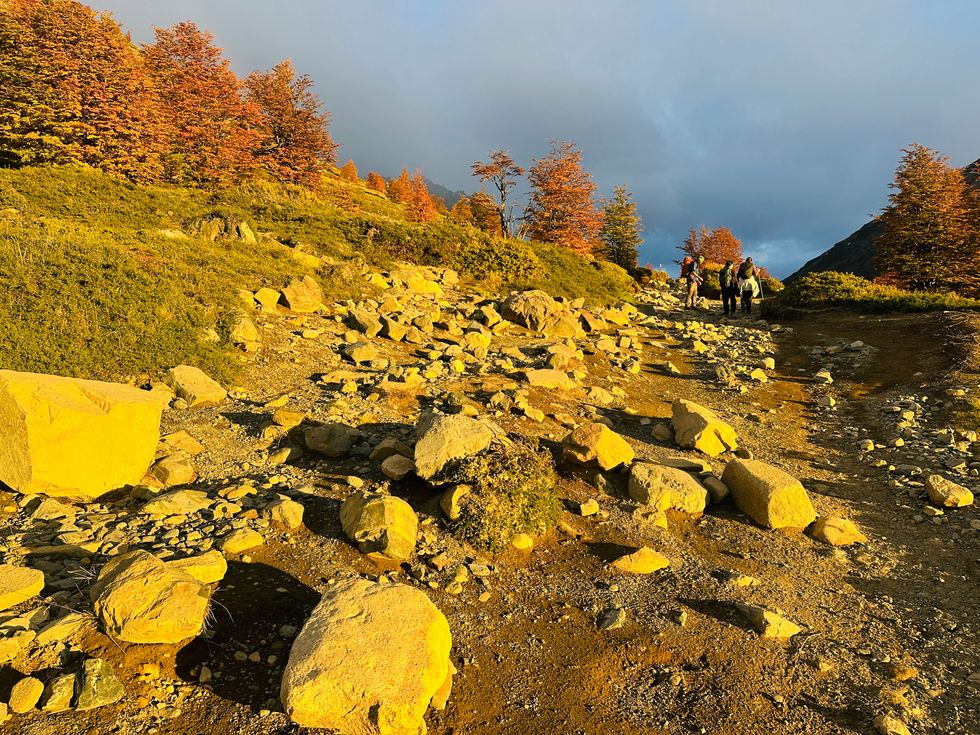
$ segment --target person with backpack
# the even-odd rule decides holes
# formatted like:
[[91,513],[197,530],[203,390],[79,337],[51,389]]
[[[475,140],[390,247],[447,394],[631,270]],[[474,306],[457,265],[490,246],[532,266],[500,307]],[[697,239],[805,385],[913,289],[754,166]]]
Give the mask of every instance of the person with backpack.
[[737,278],[738,289],[741,295],[741,311],[744,313],[751,313],[752,300],[759,292],[759,287],[756,277],[757,271],[751,257],[747,257],[743,263],[739,266]]
[[703,256],[699,256],[696,260],[685,257],[686,267],[686,273],[684,273],[684,266],[681,267],[687,282],[687,297],[685,303],[685,309],[696,309],[698,304],[698,288],[703,280],[701,273],[701,265],[704,260]]
[[719,274],[719,285],[725,316],[735,316],[738,288],[737,283],[736,272],[732,261],[728,259]]

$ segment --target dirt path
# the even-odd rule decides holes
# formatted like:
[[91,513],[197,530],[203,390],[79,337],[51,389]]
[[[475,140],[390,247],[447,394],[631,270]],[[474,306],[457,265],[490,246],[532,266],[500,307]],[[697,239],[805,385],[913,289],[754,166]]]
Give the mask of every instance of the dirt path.
[[[641,373],[630,376],[589,355],[589,384],[623,389],[625,397],[606,408],[536,388],[530,402],[548,414],[603,415],[648,460],[686,454],[652,438],[651,424],[668,417],[674,397],[692,398],[719,411],[753,454],[801,478],[820,514],[851,517],[871,539],[867,546],[835,549],[801,534],[763,530],[725,503],[696,518],[670,512],[668,531],[642,523],[626,493],[626,474],[562,468],[561,495],[570,502],[596,498],[603,511],[588,519],[568,513],[564,525],[528,552],[513,551],[485,561],[490,575],[467,582],[459,596],[446,591],[443,578],[419,565],[379,570],[343,537],[337,517],[351,474],[379,483],[378,468],[363,456],[327,462],[306,456],[282,466],[266,466],[262,402],[283,392],[314,421],[355,415],[365,431],[409,437],[419,406],[413,398],[342,397],[319,378],[344,366],[329,343],[294,338],[300,324],[287,317],[270,318],[266,347],[244,382],[248,396],[225,408],[168,414],[168,428],[186,428],[209,448],[199,461],[203,485],[274,481],[292,488],[305,486],[306,529],[296,533],[273,532],[247,562],[236,560],[218,590],[214,633],[176,650],[163,646],[120,646],[95,633],[77,647],[112,659],[131,693],[120,705],[95,711],[14,720],[0,731],[28,735],[127,733],[205,734],[298,732],[278,709],[278,685],[291,640],[322,592],[336,579],[356,573],[427,579],[427,593],[449,620],[458,675],[446,711],[429,714],[429,731],[438,735],[651,734],[872,733],[872,717],[885,711],[899,712],[915,733],[980,733],[977,699],[976,575],[976,508],[964,509],[938,523],[916,521],[923,504],[888,487],[888,473],[861,455],[855,444],[866,435],[883,442],[894,432],[879,409],[890,398],[911,393],[941,393],[949,362],[929,332],[933,320],[828,315],[774,333],[777,366],[769,381],[742,394],[717,388],[712,367],[670,328],[637,330],[644,347]],[[781,609],[805,630],[786,644],[759,637],[732,607],[735,600]],[[444,529],[431,489],[411,482],[391,487],[431,520],[431,545],[458,561],[475,561]],[[621,552],[646,544],[670,558],[671,569],[646,577],[613,574],[606,564]],[[834,386],[820,386],[811,377],[827,362],[815,349],[860,339],[871,346],[857,361],[836,361]],[[512,413],[496,418],[505,429],[556,442],[567,431],[550,418],[540,424]],[[441,382],[440,389],[486,394],[495,388],[493,374]],[[623,627],[598,631],[597,618],[612,606],[626,611]],[[397,363],[412,364],[412,349],[378,340],[378,346]],[[136,673],[144,662],[162,663],[163,679],[140,683]],[[516,334],[494,346],[539,347],[551,342]],[[338,335],[343,328],[332,320],[311,316],[304,324]],[[829,392],[838,399],[835,411],[817,410],[814,396]],[[681,372],[669,376],[659,366],[669,359]],[[756,581],[745,588],[731,581],[740,574]],[[202,666],[220,675],[200,684]],[[738,322],[750,329],[764,329],[762,322]]]

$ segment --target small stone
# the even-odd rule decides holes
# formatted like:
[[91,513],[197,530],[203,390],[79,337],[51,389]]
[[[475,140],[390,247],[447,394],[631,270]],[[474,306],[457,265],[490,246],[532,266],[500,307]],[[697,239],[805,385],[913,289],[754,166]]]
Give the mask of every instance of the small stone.
[[381,469],[383,474],[390,479],[397,481],[403,480],[407,476],[415,471],[415,464],[413,460],[399,454],[395,454],[388,457],[382,462]]
[[862,544],[867,542],[867,538],[852,521],[843,518],[822,516],[815,521],[810,529],[810,534],[813,538],[833,546],[844,546],[854,544]]
[[926,480],[925,486],[930,500],[938,505],[950,508],[966,507],[973,504],[974,500],[973,493],[965,487],[943,477],[935,474],[929,476]]
[[534,540],[531,535],[524,533],[516,534],[511,541],[511,545],[516,549],[521,550],[530,550],[534,545]]
[[800,633],[802,629],[794,623],[779,615],[762,607],[740,603],[736,603],[736,607],[759,632],[762,637],[775,638],[787,638]]
[[598,513],[600,509],[598,502],[594,499],[591,498],[587,500],[579,503],[577,509],[580,516],[586,517],[594,515]]
[[609,564],[613,568],[621,571],[639,574],[649,574],[668,567],[670,563],[667,558],[647,547],[642,547],[636,551],[618,558]]
[[261,534],[252,529],[245,528],[236,530],[224,537],[220,546],[221,550],[226,554],[238,554],[246,550],[254,548],[263,544],[264,540]]
[[73,698],[76,684],[76,674],[63,674],[49,681],[45,688],[44,696],[40,707],[44,712],[53,713],[64,712],[71,708],[71,702]]
[[892,715],[888,714],[882,714],[874,718],[873,725],[876,731],[881,735],[911,735],[909,729],[903,721]]
[[29,676],[21,679],[15,684],[11,690],[8,705],[11,712],[18,714],[22,714],[34,709],[38,702],[44,690],[44,685],[39,679]]
[[604,610],[600,615],[597,622],[598,630],[611,630],[621,628],[626,621],[627,615],[625,610],[620,607],[614,607]]

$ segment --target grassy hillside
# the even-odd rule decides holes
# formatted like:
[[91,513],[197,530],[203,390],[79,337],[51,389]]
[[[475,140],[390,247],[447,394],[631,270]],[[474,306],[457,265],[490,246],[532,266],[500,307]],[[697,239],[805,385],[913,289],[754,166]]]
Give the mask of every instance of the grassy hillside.
[[[136,186],[91,169],[79,167],[38,167],[0,171],[0,368],[106,378],[155,373],[179,362],[193,363],[226,380],[233,376],[237,363],[233,353],[205,336],[210,327],[220,332],[228,314],[240,305],[237,290],[284,286],[290,278],[312,272],[299,250],[332,257],[337,264],[321,266],[314,272],[328,296],[358,296],[359,280],[337,276],[352,261],[362,260],[378,266],[397,260],[452,267],[489,290],[540,286],[555,294],[606,302],[629,296],[630,278],[618,267],[588,262],[558,248],[514,240],[502,241],[468,226],[441,219],[423,225],[405,222],[401,207],[363,186],[329,178],[320,191],[260,182],[216,193],[168,186]],[[258,235],[256,242],[244,242],[238,229],[242,225]]]

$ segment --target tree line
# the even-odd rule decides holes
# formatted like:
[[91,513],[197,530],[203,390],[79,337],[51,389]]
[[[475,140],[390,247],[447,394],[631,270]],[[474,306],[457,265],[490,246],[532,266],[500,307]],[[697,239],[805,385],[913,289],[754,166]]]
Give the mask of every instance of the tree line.
[[[207,187],[230,186],[262,173],[286,183],[317,187],[325,171],[337,163],[337,145],[329,134],[330,116],[313,90],[311,77],[297,72],[288,58],[267,71],[255,71],[240,80],[210,33],[187,21],[156,31],[153,43],[135,45],[111,15],[98,13],[77,0],[0,0],[0,166],[82,163],[140,183],[158,182]],[[525,171],[503,150],[492,151],[487,161],[472,164],[472,173],[496,192],[494,197],[482,190],[457,202],[451,210],[429,193],[421,170],[387,179],[372,170],[363,185],[404,206],[407,220],[422,222],[444,215],[498,235],[523,237],[564,246],[584,256],[608,259],[626,268],[635,268],[642,224],[626,186],[617,187],[609,200],[597,200],[595,182],[582,165],[582,152],[571,142],[555,141],[547,155],[533,160],[526,173],[530,194],[516,227],[511,194]],[[337,171],[347,181],[360,182],[356,165],[351,160]]]
[[[549,153],[532,161],[532,165],[525,171],[505,149],[491,151],[486,160],[473,163],[470,171],[483,183],[489,183],[496,192],[496,198],[482,190],[460,199],[448,213],[451,218],[468,223],[498,236],[515,236],[564,246],[584,257],[608,260],[628,270],[635,269],[643,226],[632,195],[624,185],[615,187],[611,199],[597,199],[597,185],[582,164],[583,152],[570,141],[552,141]],[[526,172],[530,193],[521,215],[516,217],[510,195]]]
[[312,90],[310,77],[298,74],[289,60],[239,80],[209,33],[186,21],[155,32],[155,42],[136,47],[110,15],[101,15],[76,0],[0,0],[0,165],[16,166],[46,163],[84,163],[139,182],[165,181],[182,184],[226,186],[263,170],[287,183],[316,184],[324,164],[333,163],[337,146],[328,133],[329,116]]

